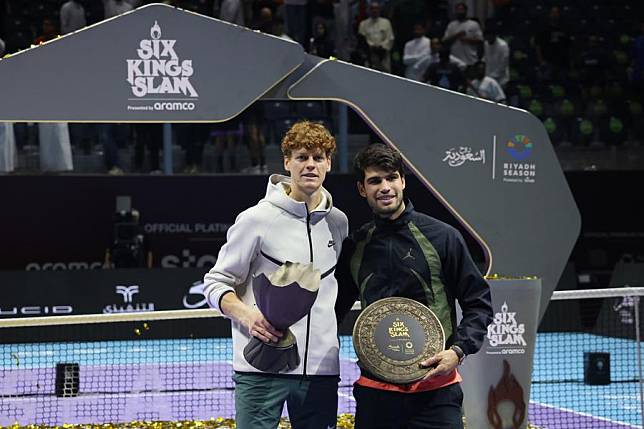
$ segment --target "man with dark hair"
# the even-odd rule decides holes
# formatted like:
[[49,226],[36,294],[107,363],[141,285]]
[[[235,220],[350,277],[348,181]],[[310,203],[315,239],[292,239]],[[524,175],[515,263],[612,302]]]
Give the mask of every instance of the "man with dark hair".
[[509,78],[509,47],[506,41],[499,37],[495,25],[489,23],[484,32],[485,43],[484,48],[484,58],[486,66],[486,75],[496,80],[502,87],[508,84]]
[[430,39],[426,35],[426,26],[422,23],[415,23],[413,29],[414,37],[405,43],[404,49],[403,62],[406,66],[405,77],[414,80],[421,80],[423,74],[417,72],[418,68],[415,67],[418,63],[431,55]]
[[461,91],[465,84],[465,76],[458,64],[452,61],[449,49],[445,47],[442,47],[439,53],[439,61],[430,65],[426,71],[423,81],[432,85],[437,86],[454,91]]
[[[479,272],[471,257],[460,233],[453,227],[427,215],[415,211],[410,201],[404,199],[405,180],[402,159],[400,153],[382,144],[373,144],[361,151],[354,160],[358,191],[366,199],[374,214],[374,220],[364,225],[345,240],[336,272],[339,286],[339,294],[336,309],[338,320],[342,320],[358,296],[364,305],[369,305],[378,300],[393,296],[413,299],[429,307],[442,323],[446,338],[446,349],[426,358],[420,365],[430,369],[425,378],[417,382],[402,385],[385,382],[361,366],[361,375],[354,385],[354,394],[356,401],[356,429],[395,428],[462,428],[462,392],[457,367],[467,355],[476,353],[481,346],[488,325],[492,319],[492,311],[489,287]],[[455,300],[460,304],[463,317],[461,323],[456,325]]]
[[380,16],[381,12],[380,2],[375,1],[371,1],[369,8],[369,17],[360,22],[358,30],[358,34],[364,38],[368,46],[370,67],[376,70],[391,73],[391,52],[395,38],[391,23],[388,19]]
[[473,96],[503,104],[506,100],[505,94],[502,88],[496,80],[490,76],[486,76],[486,64],[480,61],[469,67],[466,71],[467,85],[466,93]]
[[477,22],[467,17],[467,7],[465,3],[460,2],[455,5],[455,13],[456,19],[450,22],[446,29],[443,37],[443,41],[446,45],[451,47],[451,54],[463,61],[468,65],[474,64],[479,59],[478,48],[483,41],[483,37],[480,26]]
[[570,52],[571,40],[569,31],[561,20],[561,14],[559,6],[552,6],[550,10],[547,23],[541,25],[537,30],[534,39],[535,48],[543,79],[547,81],[562,81],[566,79],[567,72],[570,67]]

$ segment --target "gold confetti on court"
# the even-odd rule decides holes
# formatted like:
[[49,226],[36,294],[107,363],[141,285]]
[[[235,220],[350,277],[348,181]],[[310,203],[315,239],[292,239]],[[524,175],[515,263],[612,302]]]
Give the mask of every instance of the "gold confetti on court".
[[[21,426],[17,424],[6,427],[9,429],[180,429],[236,429],[236,424],[234,419],[227,419],[220,417],[204,421],[189,421],[167,422],[137,421],[128,423],[112,424],[81,424],[77,425],[67,424],[60,426],[33,425]],[[342,414],[338,416],[337,429],[354,429],[355,419],[353,415],[349,414]],[[292,429],[291,425],[287,418],[282,418],[277,429]],[[527,429],[541,429],[536,426],[529,424]]]

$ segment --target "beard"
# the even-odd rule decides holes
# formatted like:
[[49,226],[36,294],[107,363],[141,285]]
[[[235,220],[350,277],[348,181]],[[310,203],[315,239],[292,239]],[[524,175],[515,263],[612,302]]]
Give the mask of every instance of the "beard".
[[384,218],[388,217],[393,214],[397,212],[400,208],[402,206],[403,202],[402,198],[398,199],[397,197],[397,203],[389,205],[384,207],[379,205],[377,199],[371,207],[373,212],[377,215]]

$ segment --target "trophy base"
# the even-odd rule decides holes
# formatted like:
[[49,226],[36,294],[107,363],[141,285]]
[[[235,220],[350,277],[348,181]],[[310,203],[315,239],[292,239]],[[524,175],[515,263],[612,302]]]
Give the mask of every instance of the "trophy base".
[[285,372],[294,370],[299,365],[300,361],[296,338],[290,330],[286,330],[285,334],[279,342],[275,343],[265,343],[253,336],[243,350],[244,357],[250,365],[259,370],[264,372],[275,373]]

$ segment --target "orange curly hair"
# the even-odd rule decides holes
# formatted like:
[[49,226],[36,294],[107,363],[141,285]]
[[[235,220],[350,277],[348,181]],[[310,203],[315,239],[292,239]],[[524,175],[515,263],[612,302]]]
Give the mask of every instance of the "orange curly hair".
[[320,123],[304,120],[306,121],[299,121],[293,125],[286,133],[282,140],[281,147],[282,152],[285,157],[290,157],[293,151],[303,148],[308,150],[319,149],[323,151],[328,158],[332,157],[336,151],[336,143],[334,138],[324,125]]

